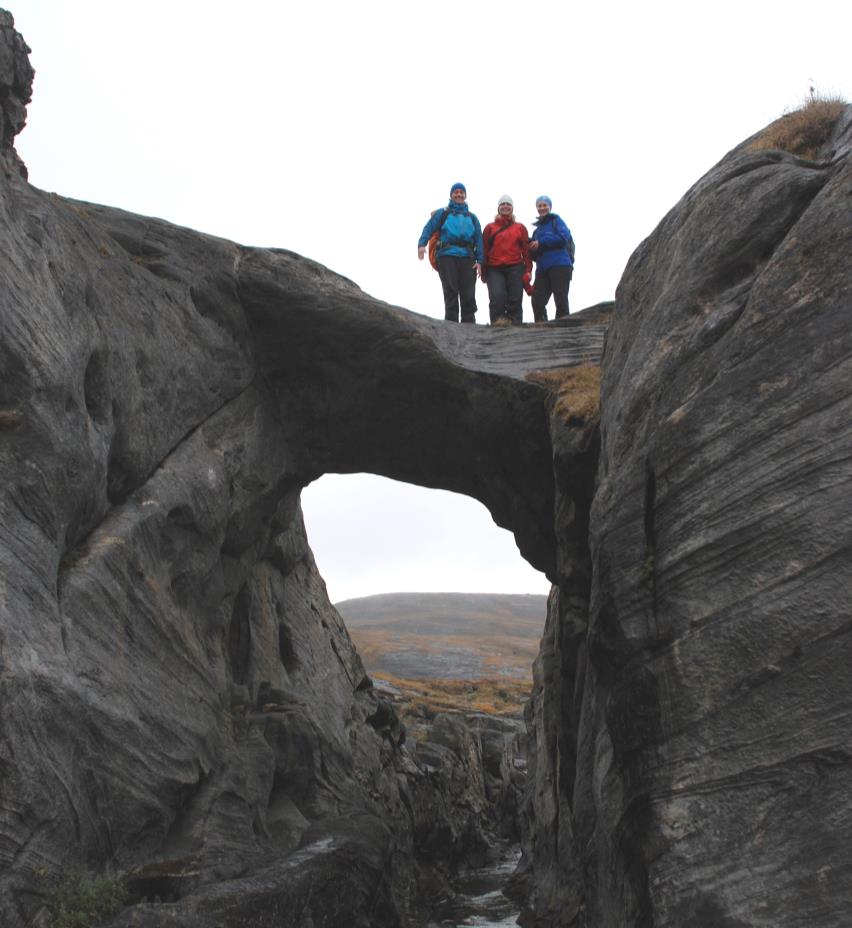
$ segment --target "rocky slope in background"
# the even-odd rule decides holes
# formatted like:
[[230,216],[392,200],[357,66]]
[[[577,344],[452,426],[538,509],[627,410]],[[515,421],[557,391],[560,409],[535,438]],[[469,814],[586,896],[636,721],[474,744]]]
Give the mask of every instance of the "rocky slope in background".
[[486,680],[497,684],[501,681],[518,681],[530,685],[531,670],[543,629],[547,597],[542,595],[407,593],[396,593],[357,598],[335,604],[344,621],[368,671],[373,677],[438,680]]
[[151,900],[123,911],[117,926],[402,925],[412,917],[417,887],[479,849],[487,788],[481,739],[448,723],[419,760],[366,676],[306,548],[299,490],[322,473],[364,471],[473,495],[515,534],[521,553],[553,581],[529,721],[534,743],[523,869],[532,894],[526,924],[596,928],[844,926],[852,897],[850,787],[850,421],[850,109],[818,163],[740,146],[696,185],[637,250],[622,279],[605,353],[601,426],[551,415],[552,399],[525,374],[599,358],[605,324],[597,313],[541,328],[452,327],[373,300],[351,283],[293,253],[249,248],[113,209],[48,195],[27,185],[12,144],[31,91],[27,48],[0,10],[0,280],[0,325],[0,923],[22,927],[42,908],[52,877],[69,866],[135,868],[134,893]]
[[369,628],[386,630],[389,634],[414,628],[426,634],[451,635],[456,633],[486,636],[496,633],[509,634],[518,631],[525,636],[540,637],[542,618],[546,608],[547,596],[532,594],[435,593],[407,593],[380,594],[355,598],[338,602],[334,605],[346,619],[349,628]]

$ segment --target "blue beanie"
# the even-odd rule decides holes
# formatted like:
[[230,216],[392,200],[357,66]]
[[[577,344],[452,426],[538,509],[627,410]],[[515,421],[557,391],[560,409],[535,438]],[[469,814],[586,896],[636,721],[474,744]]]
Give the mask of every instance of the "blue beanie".
[[552,208],[552,202],[550,198],[546,195],[542,195],[536,198],[536,205],[541,202],[546,203],[549,208]]
[[466,194],[466,188],[461,182],[457,182],[452,185],[450,192],[451,197],[452,193],[458,189],[460,189]]

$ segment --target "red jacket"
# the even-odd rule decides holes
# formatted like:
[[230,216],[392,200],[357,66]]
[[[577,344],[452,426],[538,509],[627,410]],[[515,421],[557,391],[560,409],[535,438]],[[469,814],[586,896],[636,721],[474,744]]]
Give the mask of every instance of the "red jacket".
[[529,238],[527,229],[523,224],[510,219],[504,219],[498,216],[495,221],[488,224],[483,231],[485,266],[509,266],[523,263],[525,267],[525,273],[530,273],[532,269],[532,261],[529,254],[528,247]]

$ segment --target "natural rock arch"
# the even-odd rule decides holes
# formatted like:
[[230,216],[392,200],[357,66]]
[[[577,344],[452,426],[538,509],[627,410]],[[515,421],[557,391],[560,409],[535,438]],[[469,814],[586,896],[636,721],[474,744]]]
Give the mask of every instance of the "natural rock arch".
[[[366,883],[405,880],[414,832],[451,800],[405,787],[385,755],[393,743],[373,729],[377,702],[339,617],[330,606],[306,542],[299,505],[300,488],[326,472],[368,472],[474,496],[515,536],[522,555],[552,578],[557,577],[554,458],[546,389],[525,379],[527,372],[599,358],[605,326],[594,314],[553,327],[504,330],[450,326],[371,299],[350,282],[292,253],[248,248],[117,210],[46,195],[9,171],[1,177],[7,336],[3,343],[4,519],[3,675],[0,681],[3,789],[17,804],[0,815],[0,833],[13,853],[1,876],[4,924],[21,925],[39,904],[36,867],[59,872],[73,859],[122,867],[147,865],[135,882],[141,894],[169,885],[178,897],[190,891],[189,871],[233,881],[243,868],[215,861],[286,855],[332,818],[368,814],[378,830],[334,825],[344,860],[353,855],[368,868],[326,861],[321,872],[355,874],[339,901],[349,912]],[[301,905],[317,895],[314,869],[300,866],[298,878],[273,879],[248,906]],[[579,454],[578,483],[587,494],[594,453]],[[449,806],[443,816],[451,847],[458,824]],[[232,892],[245,901],[254,893],[240,883]],[[381,856],[405,850],[390,870]]]
[[[345,631],[327,602],[300,524],[299,488],[326,470],[364,470],[472,493],[514,534],[524,555],[555,578],[533,703],[532,902],[540,925],[820,924],[846,925],[852,888],[844,850],[850,846],[849,542],[850,378],[849,276],[852,109],[842,108],[823,145],[806,158],[744,142],[695,185],[634,254],[620,286],[605,359],[599,481],[593,487],[596,430],[555,428],[542,411],[543,391],[522,381],[532,344],[551,346],[565,365],[595,327],[505,333],[445,326],[372,301],[352,284],[290,253],[251,250],[106,208],[50,197],[26,185],[11,141],[22,124],[33,75],[9,15],[0,10],[2,103],[0,388],[2,586],[0,590],[0,921],[17,928],[38,908],[48,874],[71,861],[149,863],[148,885],[179,887],[186,904],[136,909],[134,924],[207,928],[221,910],[246,923],[286,911],[300,928],[316,910],[335,925],[369,909],[374,923],[398,924],[417,833],[456,842],[452,803],[424,779],[406,780],[391,743],[370,726],[382,716]],[[419,391],[392,407],[390,369]],[[434,450],[448,443],[471,456],[454,467]]]

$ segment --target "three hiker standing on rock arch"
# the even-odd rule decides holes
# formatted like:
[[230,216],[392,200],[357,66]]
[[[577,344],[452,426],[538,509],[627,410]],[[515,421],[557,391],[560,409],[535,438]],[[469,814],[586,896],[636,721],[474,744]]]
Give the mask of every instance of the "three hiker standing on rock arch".
[[[448,206],[433,211],[422,231],[418,244],[418,258],[422,261],[428,252],[431,265],[439,272],[444,298],[445,321],[475,323],[476,306],[475,289],[477,276],[487,284],[489,292],[489,312],[491,325],[518,325],[522,323],[522,290],[531,295],[534,321],[547,322],[546,304],[553,295],[557,320],[569,314],[568,294],[574,266],[574,243],[570,230],[564,221],[552,211],[552,202],[548,196],[539,196],[536,201],[537,218],[531,239],[525,226],[514,219],[512,198],[506,194],[499,197],[496,219],[482,231],[479,219],[468,209],[466,187],[458,181],[451,188]],[[536,263],[535,284],[530,285],[532,261]]]

